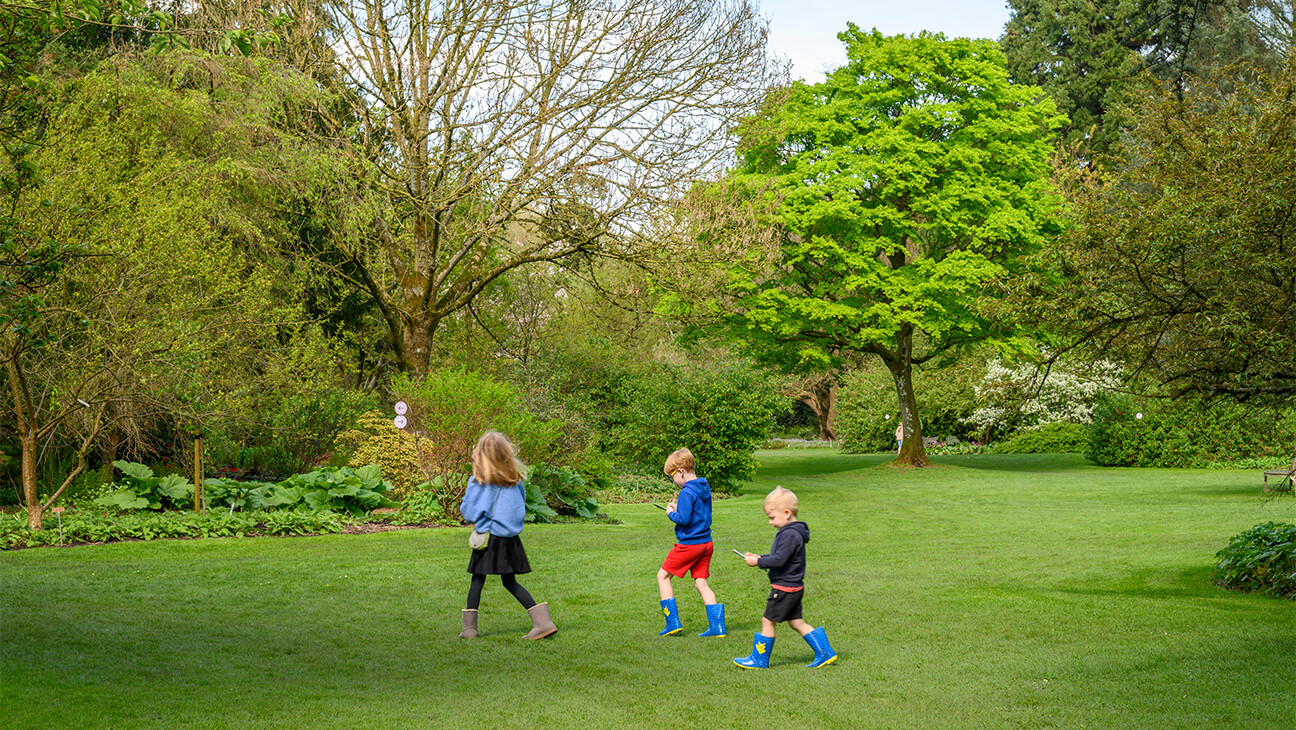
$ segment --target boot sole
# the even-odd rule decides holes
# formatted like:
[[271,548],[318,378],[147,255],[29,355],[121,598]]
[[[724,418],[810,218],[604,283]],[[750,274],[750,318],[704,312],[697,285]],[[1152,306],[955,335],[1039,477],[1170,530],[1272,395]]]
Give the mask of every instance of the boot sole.
[[735,660],[733,663],[735,665],[745,669],[759,670],[766,669],[766,667],[755,666],[751,666],[743,664]]
[[539,640],[556,634],[558,630],[556,628],[551,631],[536,636],[527,635],[523,638],[526,638],[532,640]]
[[659,632],[659,636],[669,636],[681,633],[683,630],[683,628],[679,628],[668,632]]
[[826,666],[833,663],[839,658],[835,655],[819,664],[806,665],[810,668],[817,668],[821,667]]

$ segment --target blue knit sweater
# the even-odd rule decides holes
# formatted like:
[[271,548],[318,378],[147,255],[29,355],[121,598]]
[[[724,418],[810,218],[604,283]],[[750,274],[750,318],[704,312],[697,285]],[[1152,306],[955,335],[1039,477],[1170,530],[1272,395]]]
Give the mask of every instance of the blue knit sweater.
[[508,486],[480,485],[475,478],[470,478],[460,509],[460,513],[465,521],[475,524],[477,532],[487,532],[498,537],[510,537],[518,535],[524,529],[526,492],[523,482]]

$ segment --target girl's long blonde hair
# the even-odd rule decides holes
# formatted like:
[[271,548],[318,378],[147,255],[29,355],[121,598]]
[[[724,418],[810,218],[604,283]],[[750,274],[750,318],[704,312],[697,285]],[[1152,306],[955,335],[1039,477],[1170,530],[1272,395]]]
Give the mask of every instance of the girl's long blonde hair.
[[504,486],[511,486],[521,481],[521,466],[518,461],[514,447],[505,435],[496,431],[487,431],[479,439],[472,451],[473,475],[477,482],[484,485],[489,484]]

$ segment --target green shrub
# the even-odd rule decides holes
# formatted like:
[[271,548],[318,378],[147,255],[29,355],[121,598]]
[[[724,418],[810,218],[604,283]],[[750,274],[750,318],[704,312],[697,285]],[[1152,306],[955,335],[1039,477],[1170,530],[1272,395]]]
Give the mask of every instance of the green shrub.
[[1217,553],[1218,562],[1215,574],[1215,583],[1221,587],[1249,592],[1260,591],[1276,597],[1296,600],[1296,525],[1284,523],[1267,522],[1233,537],[1227,547]]
[[1000,454],[1047,454],[1084,453],[1088,442],[1089,434],[1089,427],[1083,424],[1069,423],[1052,423],[1036,429],[1023,430],[1008,439],[993,446],[988,452]]
[[158,478],[148,466],[119,460],[112,465],[122,472],[115,491],[93,500],[95,504],[126,510],[145,509],[155,510],[172,509],[182,509],[193,504],[194,486],[185,478],[177,473]]
[[[330,512],[254,512],[230,514],[222,512],[210,512],[200,515],[191,512],[141,513],[117,514],[76,510],[63,515],[62,542],[67,543],[96,543],[129,540],[144,540],[184,538],[239,537],[259,535],[298,535],[342,532],[343,525],[338,515]],[[60,530],[56,528],[35,531],[11,516],[7,518],[0,517],[0,549],[60,544]]]
[[599,441],[611,459],[624,469],[658,475],[668,455],[678,448],[689,447],[697,461],[699,475],[706,478],[716,492],[735,493],[740,483],[749,480],[755,473],[754,451],[763,444],[773,425],[773,416],[788,405],[765,374],[741,363],[714,368],[660,365],[641,376],[625,378],[604,417]]
[[457,513],[452,517],[446,514],[435,491],[423,487],[408,491],[401,500],[399,509],[394,511],[374,512],[369,515],[369,521],[398,525],[411,525],[433,523],[444,523],[459,524],[460,520]]
[[423,464],[430,458],[425,454],[421,459],[418,450],[428,448],[431,444],[425,440],[421,441],[411,432],[395,428],[392,418],[378,411],[371,411],[360,416],[352,428],[338,435],[334,446],[334,450],[347,452],[347,464],[354,466],[377,464],[387,479],[392,483],[395,497],[402,498],[413,493],[428,480]]
[[419,465],[425,477],[424,481],[437,491],[446,514],[456,514],[471,471],[471,452],[478,438],[488,430],[500,431],[508,436],[524,463],[540,462],[552,451],[561,430],[557,422],[539,420],[525,409],[522,396],[512,384],[496,380],[486,374],[460,368],[433,368],[417,379],[402,373],[392,380],[393,395],[407,403],[408,431],[418,438]]
[[280,477],[306,470],[327,459],[338,435],[354,426],[361,415],[379,408],[378,398],[373,394],[349,389],[323,389],[271,400],[255,411],[245,414],[244,425],[229,433],[217,433],[207,436],[205,449],[208,471],[235,477],[250,475]]
[[539,463],[531,468],[526,480],[529,504],[533,499],[537,507],[542,503],[548,510],[528,510],[527,521],[546,520],[560,514],[579,516],[584,519],[592,519],[598,515],[598,505],[592,494],[591,487],[582,475],[572,468]]
[[272,442],[282,448],[297,460],[301,469],[312,466],[331,449],[337,435],[352,427],[361,415],[379,408],[378,398],[373,394],[349,389],[334,389],[310,395],[295,396],[283,399],[268,419],[268,425],[273,434]]
[[394,507],[399,505],[383,496],[392,488],[390,484],[381,478],[380,467],[376,464],[353,469],[346,467],[322,467],[306,474],[293,475],[277,486],[285,492],[295,490],[302,502],[315,512],[344,512],[354,515],[360,515],[380,507]]
[[1086,457],[1100,465],[1109,466],[1200,468],[1235,464],[1240,468],[1257,459],[1273,458],[1277,464],[1290,462],[1292,447],[1296,440],[1296,410],[1255,408],[1224,401],[1207,403],[1189,398],[1174,400],[1112,395],[1099,399],[1085,452]]

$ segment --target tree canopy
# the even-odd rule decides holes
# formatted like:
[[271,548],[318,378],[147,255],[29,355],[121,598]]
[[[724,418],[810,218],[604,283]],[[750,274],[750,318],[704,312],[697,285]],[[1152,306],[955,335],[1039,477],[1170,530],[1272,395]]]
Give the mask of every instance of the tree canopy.
[[1222,395],[1242,400],[1290,399],[1296,392],[1296,261],[1296,77],[1290,69],[1278,77],[1262,76],[1256,85],[1242,87],[1222,101],[1207,89],[1190,88],[1181,101],[1166,84],[1149,86],[1143,100],[1129,108],[1130,140],[1105,173],[1077,169],[1066,175],[1071,226],[1041,255],[1051,277],[1032,281],[1034,314],[1057,330],[1066,346],[1128,364],[1134,373],[1152,375],[1174,393]]
[[770,95],[760,112],[740,125],[740,163],[722,184],[700,194],[727,194],[768,205],[779,237],[769,268],[727,266],[719,300],[712,300],[718,328],[758,359],[792,371],[835,369],[854,357],[877,356],[894,377],[906,438],[901,460],[926,464],[911,379],[912,369],[958,347],[1011,334],[1011,325],[982,315],[977,303],[1054,229],[1054,198],[1047,181],[1053,131],[1062,122],[1052,101],[1036,88],[1010,84],[1002,56],[995,43],[930,35],[887,37],[851,25],[841,36],[850,61],[816,86],[797,82]]
[[1016,83],[1039,85],[1049,92],[1070,120],[1062,133],[1067,143],[1084,143],[1096,154],[1108,153],[1119,139],[1124,122],[1119,112],[1142,72],[1149,72],[1180,90],[1189,76],[1203,76],[1240,60],[1255,63],[1287,52],[1280,39],[1284,28],[1281,0],[1008,0],[1012,13],[1000,42],[1008,60],[1009,73]]
[[600,254],[627,257],[639,255],[637,230],[693,181],[715,170],[728,151],[727,133],[736,120],[753,109],[768,80],[763,20],[747,0],[545,0],[541,2],[510,0],[330,0],[344,76],[354,92],[354,106],[336,120],[336,135],[351,139],[359,159],[332,215],[335,242],[356,268],[352,280],[372,296],[389,328],[400,366],[412,372],[426,370],[436,332],[447,317],[466,308],[496,278],[520,265]]

